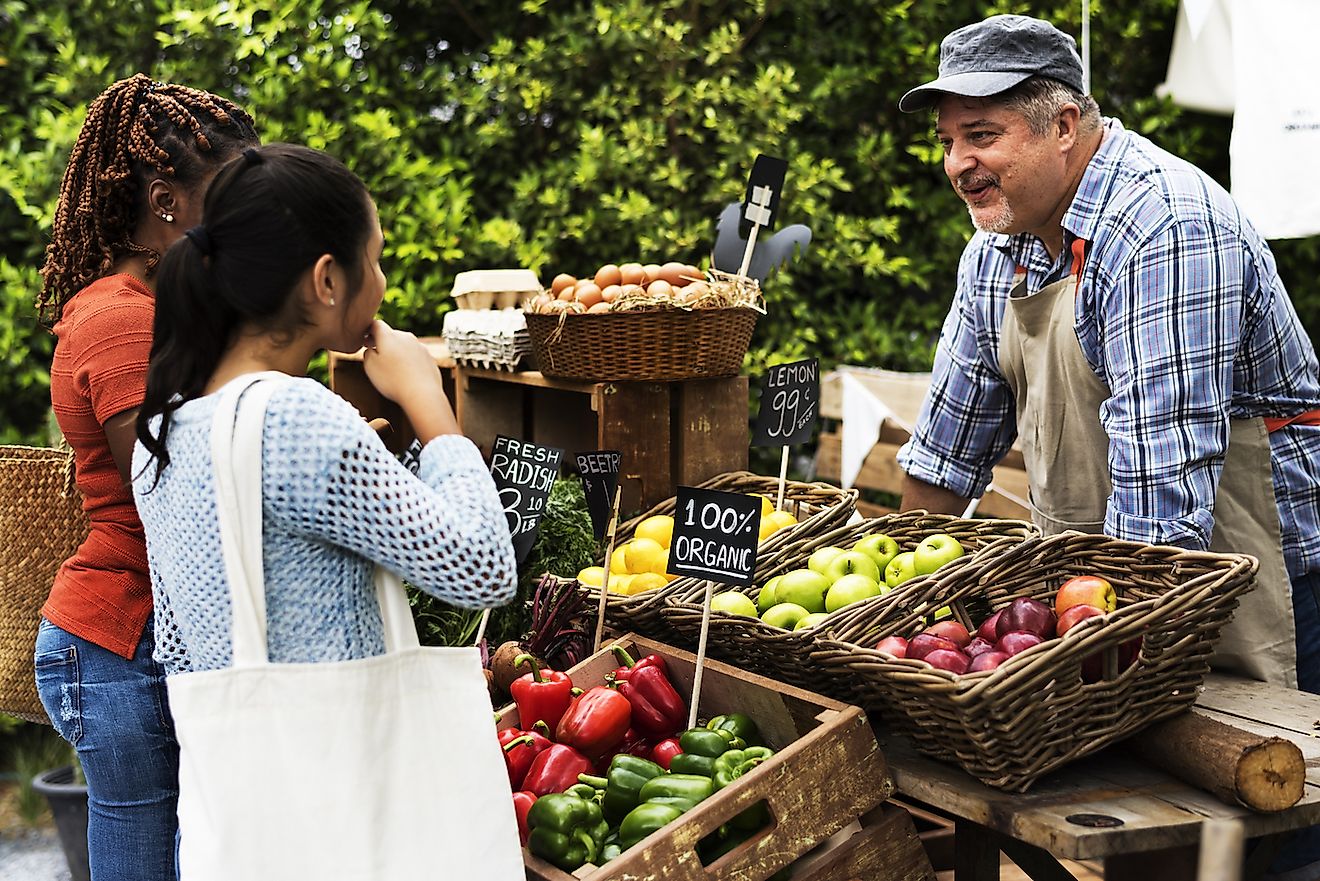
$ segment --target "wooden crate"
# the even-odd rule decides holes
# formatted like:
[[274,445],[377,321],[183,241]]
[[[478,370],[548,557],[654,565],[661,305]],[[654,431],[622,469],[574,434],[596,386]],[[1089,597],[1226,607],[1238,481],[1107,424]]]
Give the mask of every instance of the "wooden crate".
[[919,835],[909,814],[892,803],[885,803],[862,816],[858,822],[836,834],[818,848],[792,864],[791,881],[935,881],[935,871],[923,848]]
[[[752,774],[739,779],[603,867],[585,865],[571,875],[524,851],[530,881],[644,881],[649,878],[658,881],[761,881],[803,856],[883,802],[895,791],[888,767],[862,709],[708,660],[704,669],[700,709],[703,718],[738,710],[755,718],[767,743],[779,751]],[[704,867],[696,852],[697,843],[743,810],[764,801],[773,815],[769,825],[733,851]],[[693,654],[630,634],[609,643],[623,645],[635,658],[654,653],[664,657],[677,690],[690,697],[696,660]],[[584,689],[602,682],[618,663],[607,647],[568,671],[575,683]],[[500,712],[499,728],[518,724],[517,708],[510,706]],[[844,876],[826,875],[801,877],[828,879]]]

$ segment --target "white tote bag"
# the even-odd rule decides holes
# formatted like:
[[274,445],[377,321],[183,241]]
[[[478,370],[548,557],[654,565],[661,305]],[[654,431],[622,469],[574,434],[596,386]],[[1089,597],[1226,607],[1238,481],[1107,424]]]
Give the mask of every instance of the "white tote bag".
[[231,382],[224,390],[211,428],[219,522],[233,609],[233,667],[169,676],[168,691],[180,746],[180,881],[421,881],[425,879],[524,879],[524,870],[507,778],[476,648],[421,648],[398,577],[377,569],[376,588],[385,629],[386,655],[329,663],[271,664],[267,656],[264,582],[262,577],[261,436],[266,404],[280,374],[252,374]]

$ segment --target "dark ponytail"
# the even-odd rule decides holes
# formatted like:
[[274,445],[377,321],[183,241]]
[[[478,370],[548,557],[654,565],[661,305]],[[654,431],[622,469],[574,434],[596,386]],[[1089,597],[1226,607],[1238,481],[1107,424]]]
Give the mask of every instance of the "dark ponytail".
[[[286,144],[250,148],[224,166],[211,184],[204,201],[202,223],[172,245],[161,260],[157,283],[153,340],[145,394],[136,425],[137,437],[157,462],[156,480],[169,462],[167,439],[172,414],[184,403],[200,396],[219,362],[242,328],[289,334],[306,322],[294,292],[299,279],[323,254],[331,254],[353,279],[364,277],[364,250],[373,227],[371,202],[364,184],[337,159],[310,148]],[[151,432],[151,421],[160,416],[157,434]]]

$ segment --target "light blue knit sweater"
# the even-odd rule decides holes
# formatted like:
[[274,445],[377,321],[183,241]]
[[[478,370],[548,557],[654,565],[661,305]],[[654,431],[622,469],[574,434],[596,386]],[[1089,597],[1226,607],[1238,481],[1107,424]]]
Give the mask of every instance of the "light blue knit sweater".
[[[269,403],[263,433],[263,532],[269,657],[274,663],[343,660],[382,654],[384,637],[372,579],[373,566],[379,562],[425,592],[463,607],[478,608],[508,603],[516,588],[516,566],[507,523],[494,483],[476,447],[463,436],[442,436],[425,445],[416,477],[397,461],[350,404],[311,378],[282,382]],[[145,530],[155,606],[155,657],[169,673],[227,667],[231,662],[231,609],[219,537],[210,448],[210,425],[218,394],[187,401],[174,415],[167,442],[171,461],[154,488],[156,464],[139,443],[133,452],[134,496]]]

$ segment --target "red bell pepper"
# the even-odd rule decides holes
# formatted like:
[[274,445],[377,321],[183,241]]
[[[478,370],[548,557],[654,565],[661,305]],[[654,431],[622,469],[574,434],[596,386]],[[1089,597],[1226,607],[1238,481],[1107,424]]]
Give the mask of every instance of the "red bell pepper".
[[670,737],[654,745],[648,757],[666,770],[670,770],[670,763],[673,757],[684,751],[681,746],[677,737]]
[[649,755],[652,748],[652,741],[633,727],[629,727],[624,736],[622,741],[615,750],[616,754],[627,754],[645,758]]
[[[512,728],[501,732],[500,738],[511,786],[515,791],[521,788],[523,781],[535,758],[554,744],[537,729],[530,732]],[[514,732],[514,737],[506,736],[508,732]]]
[[612,646],[611,650],[619,661],[621,665],[610,675],[616,682],[628,679],[630,674],[633,670],[642,669],[652,666],[657,667],[668,677],[667,663],[662,656],[655,654],[648,655],[639,660],[634,661],[630,654],[622,647],[616,644]]
[[555,741],[573,746],[589,757],[596,759],[608,754],[623,738],[628,729],[632,711],[629,701],[617,691],[607,686],[594,686],[575,698],[561,719],[556,730]]
[[564,743],[555,743],[535,757],[522,782],[521,789],[531,792],[538,796],[562,792],[579,781],[579,774],[594,774],[595,768],[591,760],[573,747]]
[[535,793],[527,791],[515,791],[512,796],[521,844],[526,845],[530,834],[527,818],[527,813],[538,797]]
[[653,665],[643,666],[639,663],[630,670],[627,678],[617,682],[617,689],[630,703],[632,725],[640,732],[652,738],[667,738],[686,728],[688,711],[685,703],[661,668]]
[[537,720],[543,721],[551,730],[555,729],[572,699],[573,684],[570,678],[564,673],[541,667],[535,658],[529,654],[521,654],[515,660],[515,666],[522,666],[525,662],[531,665],[532,671],[516,679],[510,687],[510,692],[518,709],[521,725],[525,728],[531,728]]

